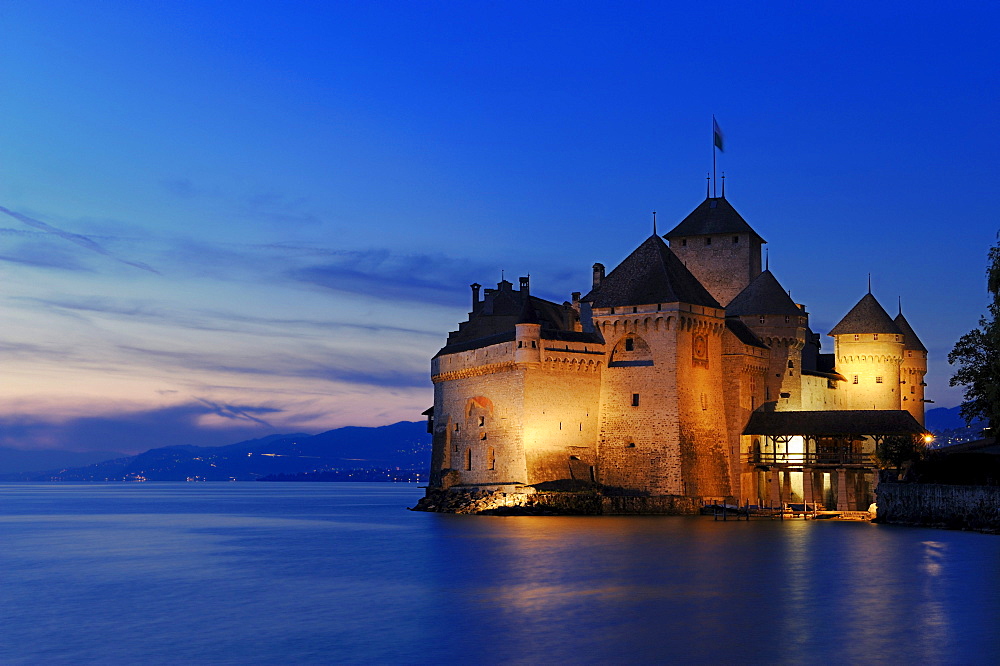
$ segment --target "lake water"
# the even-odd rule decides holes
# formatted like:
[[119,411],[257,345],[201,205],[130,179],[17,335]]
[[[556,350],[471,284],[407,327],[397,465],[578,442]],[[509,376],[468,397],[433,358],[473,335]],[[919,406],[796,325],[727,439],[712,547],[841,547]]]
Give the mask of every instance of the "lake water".
[[1000,536],[863,524],[802,521],[715,522],[709,517],[480,517],[406,512],[423,491],[408,484],[235,483],[103,485],[0,484],[0,663],[6,664],[487,663],[831,663],[997,663],[1000,659]]

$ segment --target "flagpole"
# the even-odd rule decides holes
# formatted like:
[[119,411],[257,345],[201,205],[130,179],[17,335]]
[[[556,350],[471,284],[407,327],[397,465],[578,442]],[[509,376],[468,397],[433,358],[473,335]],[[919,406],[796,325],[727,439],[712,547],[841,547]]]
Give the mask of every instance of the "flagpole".
[[714,199],[716,196],[716,150],[715,131],[716,121],[713,113],[712,143],[713,147],[713,152],[712,185],[712,195]]

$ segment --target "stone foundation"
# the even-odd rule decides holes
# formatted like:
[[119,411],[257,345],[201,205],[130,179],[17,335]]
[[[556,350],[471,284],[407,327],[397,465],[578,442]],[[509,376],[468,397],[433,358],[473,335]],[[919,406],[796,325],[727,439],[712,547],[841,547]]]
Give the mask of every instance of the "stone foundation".
[[976,486],[910,483],[893,483],[881,482],[876,490],[877,502],[877,517],[876,522],[880,523],[969,530],[1000,533],[1000,486]]
[[507,492],[501,490],[475,489],[454,487],[446,490],[430,490],[411,510],[447,513],[490,515],[679,515],[698,514],[701,503],[693,498],[681,496],[645,496],[607,495],[595,490],[575,492]]

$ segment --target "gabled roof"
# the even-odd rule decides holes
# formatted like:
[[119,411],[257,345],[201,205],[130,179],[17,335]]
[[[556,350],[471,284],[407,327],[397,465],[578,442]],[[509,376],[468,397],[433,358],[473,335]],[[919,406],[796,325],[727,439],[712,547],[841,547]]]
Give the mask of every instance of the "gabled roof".
[[580,299],[598,308],[680,302],[722,309],[721,306],[676,256],[659,236],[653,235],[645,241],[601,281],[600,285]]
[[833,336],[845,334],[903,334],[900,329],[871,293],[867,293],[827,335]]
[[904,336],[904,350],[913,350],[927,352],[926,348],[922,343],[902,313],[900,312],[894,320],[894,322],[902,332]]
[[795,303],[769,270],[765,270],[752,280],[749,285],[732,300],[726,307],[727,316],[732,315],[744,316],[757,315],[793,315],[800,316],[806,314]]
[[682,221],[673,229],[664,236],[668,239],[693,236],[747,233],[754,237],[761,242],[765,242],[724,197],[713,198],[709,197],[697,207]]
[[744,435],[783,435],[787,436],[802,435],[829,436],[869,435],[911,435],[925,433],[924,429],[907,410],[841,410],[819,411],[766,411],[773,408],[773,403],[766,403],[752,413],[749,421],[743,432]]

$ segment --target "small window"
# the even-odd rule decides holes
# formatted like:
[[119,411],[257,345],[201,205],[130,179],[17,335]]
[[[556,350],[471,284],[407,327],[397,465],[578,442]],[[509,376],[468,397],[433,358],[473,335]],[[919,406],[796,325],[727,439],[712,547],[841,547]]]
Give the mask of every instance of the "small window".
[[518,345],[517,343],[518,348],[522,348],[523,346],[523,341],[518,341]]
[[762,315],[759,318],[761,324],[765,324],[766,322],[766,317]]
[[853,384],[857,384],[859,383],[859,379],[858,375],[853,375]]
[[639,406],[640,402],[640,398],[638,393],[634,394],[632,394],[632,406]]
[[460,430],[460,425],[459,423],[455,423],[454,426],[454,430],[455,432],[459,432]]
[[457,453],[459,449],[458,444],[456,441],[453,445],[453,452],[455,452]]
[[472,453],[471,449],[467,448],[465,452],[465,470],[472,470]]
[[878,340],[878,334],[873,334],[873,340]]
[[733,236],[733,244],[738,244],[739,242],[739,236]]
[[532,348],[537,348],[537,342],[533,340],[531,344]]
[[788,392],[782,392],[781,391],[780,396],[782,399],[789,399],[791,394]]
[[912,351],[907,351],[907,357],[912,357]]
[[626,445],[626,448],[635,448],[636,446],[637,445],[633,442],[631,442]]
[[615,314],[615,309],[616,308],[612,307],[610,309],[610,314]]
[[682,239],[681,241],[681,245],[682,247],[686,247],[687,245],[687,239]]
[[711,245],[712,240],[711,237],[706,237],[705,242],[705,244],[706,246]]
[[854,340],[857,341],[861,340],[860,339],[860,335],[856,334],[854,336]]
[[910,393],[913,394],[915,393],[915,387],[916,386],[912,385],[910,387]]
[[637,307],[633,307],[632,310],[633,313],[637,313]]
[[485,418],[484,416],[480,416],[479,419],[479,426],[481,427],[485,426]]
[[883,377],[881,376],[877,376],[876,379],[876,383],[880,384],[883,383]]
[[786,315],[785,314],[784,321],[786,323],[790,323],[790,316]]
[[562,422],[559,422],[558,427],[559,430],[562,430]]
[[486,432],[482,432],[480,436],[480,440],[483,441],[487,440],[487,434]]
[[633,351],[634,349],[634,339],[632,338],[626,338],[625,341],[625,348],[624,346],[625,351]]
[[490,470],[495,470],[496,468],[495,453],[495,449],[491,447],[488,449],[487,458],[487,468]]
[[579,456],[577,455],[570,455],[569,458],[571,460],[576,460],[576,461],[580,460]]
[[794,368],[794,362],[791,360],[789,360],[788,363],[788,368]]
[[581,431],[582,433],[583,427],[582,429],[582,424],[583,426],[582,421],[579,425],[579,431]]

